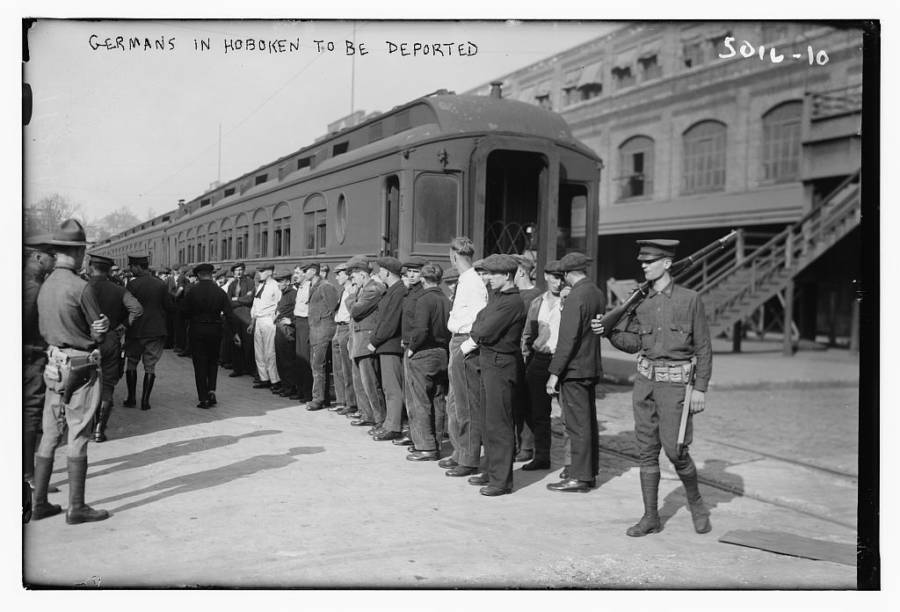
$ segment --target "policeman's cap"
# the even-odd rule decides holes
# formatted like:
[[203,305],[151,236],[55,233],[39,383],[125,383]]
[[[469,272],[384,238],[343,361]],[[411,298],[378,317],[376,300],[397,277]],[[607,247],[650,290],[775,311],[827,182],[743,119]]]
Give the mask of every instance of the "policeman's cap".
[[114,265],[114,260],[111,258],[103,255],[97,254],[89,254],[89,263],[93,265],[94,264],[98,264],[111,267]]
[[639,261],[652,261],[666,257],[670,258],[675,256],[676,247],[680,244],[680,241],[667,239],[654,239],[650,240],[637,240],[636,242],[640,249],[637,259]]
[[518,263],[515,258],[510,255],[500,254],[492,254],[485,258],[482,263],[482,267],[486,272],[495,274],[504,273],[511,273],[516,271],[518,267]]
[[149,255],[142,253],[136,253],[134,254],[129,254],[128,259],[129,265],[134,265],[145,266],[149,265]]
[[202,274],[212,274],[214,271],[214,266],[209,263],[201,263],[193,268],[193,274],[198,276]]
[[560,273],[564,273],[574,271],[586,271],[592,262],[591,258],[579,252],[573,252],[567,254],[558,261],[558,268]]

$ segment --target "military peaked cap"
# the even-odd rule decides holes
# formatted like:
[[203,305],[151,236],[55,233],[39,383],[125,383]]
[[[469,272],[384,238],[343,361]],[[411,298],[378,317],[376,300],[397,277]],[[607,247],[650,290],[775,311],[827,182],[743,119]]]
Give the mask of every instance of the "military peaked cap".
[[564,273],[572,271],[585,271],[592,262],[591,258],[579,252],[572,252],[567,254],[558,261],[558,268],[561,273]]
[[108,257],[98,254],[88,254],[90,259],[89,258],[90,264],[99,264],[109,266],[113,266],[115,262],[112,258]]
[[142,253],[135,254],[128,254],[128,261],[130,265],[138,265],[145,266],[149,264],[149,255]]
[[636,242],[640,249],[637,259],[640,261],[652,261],[666,257],[674,257],[676,248],[681,242],[677,240],[661,239],[646,240],[637,240]]

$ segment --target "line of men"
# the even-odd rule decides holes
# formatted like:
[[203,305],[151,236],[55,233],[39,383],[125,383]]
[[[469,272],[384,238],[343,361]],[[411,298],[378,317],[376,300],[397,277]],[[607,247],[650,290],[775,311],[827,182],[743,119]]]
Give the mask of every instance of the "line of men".
[[[600,339],[606,332],[596,318],[605,311],[605,294],[586,276],[591,259],[575,252],[544,266],[545,291],[532,286],[530,259],[496,254],[473,263],[474,245],[467,237],[453,239],[449,252],[453,267],[445,277],[442,267],[419,258],[355,257],[335,268],[336,285],[324,278],[316,262],[276,274],[273,265],[260,265],[258,285],[243,276],[243,264],[235,264],[229,284],[214,281],[212,264],[195,266],[196,285],[185,291],[180,311],[186,321],[200,409],[216,405],[215,390],[220,348],[229,343],[244,354],[250,344],[256,371],[254,386],[304,401],[311,412],[328,408],[326,357],[331,351],[337,402],[329,410],[351,418],[351,426],[367,427],[371,439],[408,447],[409,461],[437,461],[448,477],[467,477],[486,497],[512,493],[514,460],[526,461],[522,470],[550,470],[550,398],[558,395],[566,426],[567,460],[560,481],[546,485],[553,492],[587,492],[594,487],[599,464],[595,387],[601,376]],[[695,293],[675,285],[668,273],[677,241],[641,241],[640,262],[653,287],[650,297],[609,335],[615,347],[640,354],[634,395],[636,434],[641,452],[641,485],[646,513],[627,533],[639,537],[662,529],[655,505],[659,481],[658,455],[662,447],[683,481],[696,531],[709,532],[708,512],[699,493],[696,469],[687,452],[690,430],[683,447],[676,444],[682,402],[689,402],[691,414],[702,411],[711,368],[711,351],[702,305]],[[152,368],[162,351],[166,335],[164,313],[173,313],[173,301],[165,283],[148,273],[146,256],[128,257],[134,279],[127,283],[143,310],[143,316],[120,295],[129,328],[126,338],[128,404],[135,404],[136,362],[143,359],[145,369],[143,409],[153,385]],[[46,503],[45,453],[37,453],[43,467],[35,467],[34,515],[40,519],[60,510]],[[130,333],[149,311],[163,315],[151,334]],[[92,255],[91,268],[108,275],[110,260]],[[106,518],[88,508],[78,522]],[[695,377],[693,396],[684,398],[684,383]],[[452,454],[441,458],[445,433],[449,436]],[[90,329],[103,329],[106,312]],[[249,320],[236,314],[249,304]],[[92,336],[103,347],[104,333]],[[687,370],[693,359],[697,373]]]

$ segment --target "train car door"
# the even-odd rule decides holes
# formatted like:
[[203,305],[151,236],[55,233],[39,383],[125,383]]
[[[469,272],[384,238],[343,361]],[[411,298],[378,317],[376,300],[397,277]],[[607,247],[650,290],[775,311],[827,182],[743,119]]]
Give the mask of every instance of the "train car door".
[[385,180],[383,191],[382,242],[380,253],[381,255],[397,257],[399,250],[400,184],[398,175],[390,175]]

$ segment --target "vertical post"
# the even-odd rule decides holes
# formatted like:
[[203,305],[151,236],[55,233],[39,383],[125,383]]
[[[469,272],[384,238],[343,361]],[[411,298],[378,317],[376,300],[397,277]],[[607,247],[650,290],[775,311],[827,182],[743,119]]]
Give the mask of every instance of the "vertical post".
[[785,248],[785,268],[790,269],[793,264],[793,231],[789,230],[786,235]]
[[732,352],[737,353],[741,353],[741,345],[743,333],[743,323],[740,319],[734,323],[732,331]]
[[833,287],[829,292],[828,318],[829,326],[829,346],[834,346],[836,343],[837,309],[837,291]]
[[735,244],[736,265],[742,264],[745,258],[745,244],[744,229],[738,229]]
[[783,355],[788,356],[792,356],[794,352],[792,334],[793,319],[794,299],[794,280],[790,279],[785,287],[783,334]]
[[860,303],[858,298],[854,295],[851,305],[850,336],[850,342],[849,349],[852,354],[858,354],[860,347],[860,335],[859,331],[860,323]]

